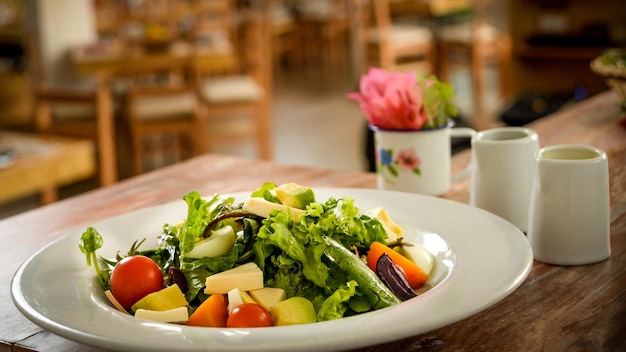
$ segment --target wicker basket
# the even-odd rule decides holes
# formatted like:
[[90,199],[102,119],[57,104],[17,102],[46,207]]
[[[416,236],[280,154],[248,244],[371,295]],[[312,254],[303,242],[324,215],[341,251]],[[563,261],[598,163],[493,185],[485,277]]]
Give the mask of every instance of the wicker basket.
[[608,49],[590,63],[591,70],[598,75],[603,77],[607,85],[614,91],[615,91],[622,100],[622,107],[626,110],[626,49]]

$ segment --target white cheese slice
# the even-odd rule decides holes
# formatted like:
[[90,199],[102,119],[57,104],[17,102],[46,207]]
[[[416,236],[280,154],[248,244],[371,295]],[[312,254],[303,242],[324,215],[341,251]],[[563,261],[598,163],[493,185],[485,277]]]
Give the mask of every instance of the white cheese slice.
[[286,294],[284,290],[280,288],[265,287],[260,289],[249,291],[250,296],[260,305],[264,308],[269,311],[274,305],[286,298]]
[[207,277],[205,282],[206,286],[204,292],[207,294],[226,294],[232,289],[237,288],[241,291],[248,291],[261,288],[263,287],[263,272],[255,263],[251,262]]
[[233,288],[233,289],[229,291],[227,295],[228,297],[228,314],[231,314],[234,309],[244,303],[241,293],[241,291],[237,288]]
[[307,212],[304,210],[288,206],[281,204],[270,202],[262,198],[252,197],[245,201],[243,205],[243,210],[262,217],[267,218],[273,210],[278,210],[289,214],[294,222],[299,223],[302,215],[303,215]]
[[158,322],[169,323],[183,323],[188,321],[188,307],[179,307],[173,309],[162,311],[157,311],[142,309],[138,309],[135,313],[135,317]]

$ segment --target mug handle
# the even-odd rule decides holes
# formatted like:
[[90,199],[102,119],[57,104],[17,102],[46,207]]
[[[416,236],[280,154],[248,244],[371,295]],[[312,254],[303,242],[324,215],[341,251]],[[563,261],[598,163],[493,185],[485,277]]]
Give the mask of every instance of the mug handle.
[[[450,128],[450,138],[466,137],[471,139],[478,133],[474,129],[465,127],[460,127],[456,128]],[[465,168],[458,173],[451,176],[451,181],[456,182],[461,180],[465,178],[470,174],[471,161]]]

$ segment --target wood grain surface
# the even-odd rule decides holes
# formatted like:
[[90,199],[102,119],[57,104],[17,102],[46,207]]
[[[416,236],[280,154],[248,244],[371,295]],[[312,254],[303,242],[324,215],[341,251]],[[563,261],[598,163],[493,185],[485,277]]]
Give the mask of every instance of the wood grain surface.
[[[494,306],[459,322],[424,334],[382,345],[365,348],[359,351],[585,351],[625,351],[626,347],[626,130],[620,123],[626,116],[619,108],[617,95],[606,92],[526,126],[538,132],[541,146],[574,143],[592,145],[602,149],[608,154],[611,198],[611,237],[612,255],[608,260],[592,265],[567,267],[547,265],[535,262],[528,277],[517,290]],[[0,221],[0,267],[0,351],[100,351],[100,349],[73,342],[43,330],[26,319],[13,304],[9,290],[11,279],[20,264],[47,244],[71,230],[129,211],[177,200],[193,189],[205,195],[252,190],[265,181],[282,183],[291,181],[316,187],[376,188],[375,174],[358,171],[342,171],[289,165],[217,155],[204,155],[187,161],[40,208]],[[444,197],[467,203],[469,183],[469,179],[453,184]],[[465,151],[453,157],[453,169],[460,169],[469,162],[472,153]]]

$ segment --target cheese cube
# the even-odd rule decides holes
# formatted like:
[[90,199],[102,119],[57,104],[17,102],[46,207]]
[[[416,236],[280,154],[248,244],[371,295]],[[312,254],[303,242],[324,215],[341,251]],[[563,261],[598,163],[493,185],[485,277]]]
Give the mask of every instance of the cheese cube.
[[142,309],[138,309],[135,313],[135,317],[158,322],[169,323],[183,323],[188,321],[188,307],[179,307],[173,309],[162,311],[157,311]]
[[227,293],[228,297],[228,314],[231,314],[234,309],[240,305],[244,303],[241,293],[242,293],[238,288],[234,288]]
[[286,294],[284,290],[280,288],[265,287],[260,289],[249,291],[250,296],[260,305],[264,308],[269,311],[274,305],[286,298]]
[[262,288],[264,284],[263,277],[263,272],[255,263],[251,262],[207,277],[205,282],[206,286],[204,292],[207,294],[226,294],[233,289],[237,288],[241,291],[248,291]]
[[306,211],[298,208],[288,206],[281,204],[270,202],[262,198],[252,197],[245,201],[243,205],[243,210],[265,218],[269,217],[271,211],[278,210],[289,214],[294,222],[299,223],[302,215],[306,214]]

